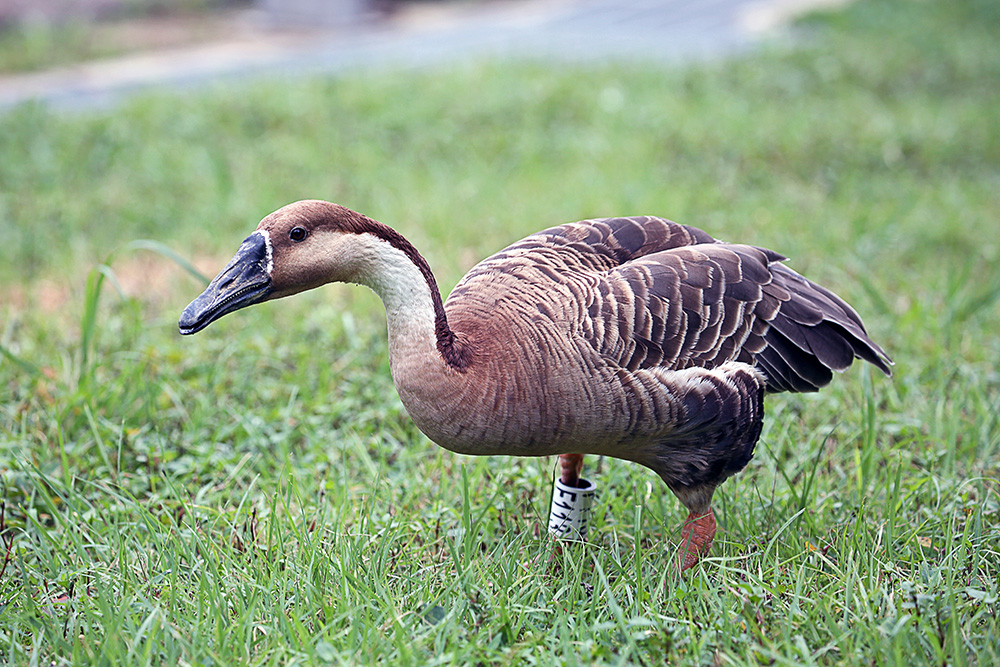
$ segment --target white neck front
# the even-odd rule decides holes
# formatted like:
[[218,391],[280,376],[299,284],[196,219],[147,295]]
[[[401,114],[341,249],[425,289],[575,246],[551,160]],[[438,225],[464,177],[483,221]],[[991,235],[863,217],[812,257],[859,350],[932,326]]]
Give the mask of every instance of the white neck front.
[[386,241],[363,233],[358,238],[365,260],[355,280],[369,287],[379,295],[386,309],[389,341],[389,355],[394,377],[398,380],[396,371],[409,360],[430,356],[444,364],[437,350],[435,330],[435,310],[430,287],[422,272],[406,254]]

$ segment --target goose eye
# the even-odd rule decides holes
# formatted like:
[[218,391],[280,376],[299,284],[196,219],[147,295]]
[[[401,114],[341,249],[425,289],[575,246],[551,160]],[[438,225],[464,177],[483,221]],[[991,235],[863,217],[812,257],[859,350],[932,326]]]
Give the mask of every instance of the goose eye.
[[300,227],[296,227],[289,231],[289,237],[292,241],[299,242],[303,240],[307,237],[308,233],[304,228]]

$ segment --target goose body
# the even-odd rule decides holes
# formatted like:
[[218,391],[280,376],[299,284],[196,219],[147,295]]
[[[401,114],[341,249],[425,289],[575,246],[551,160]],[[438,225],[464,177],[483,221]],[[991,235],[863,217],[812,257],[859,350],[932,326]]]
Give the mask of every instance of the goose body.
[[708,550],[716,527],[710,504],[715,487],[748,463],[761,430],[764,392],[818,390],[859,357],[888,374],[891,360],[868,336],[858,314],[840,298],[784,266],[782,256],[764,248],[719,242],[703,231],[655,217],[610,218],[569,223],[528,236],[474,266],[444,302],[427,263],[406,239],[389,227],[339,205],[315,200],[292,203],[264,218],[233,259],[181,316],[180,333],[193,334],[228,312],[337,281],[365,284],[381,296],[387,314],[391,373],[400,398],[415,424],[435,443],[462,454],[531,456],[562,455],[564,482],[575,483],[584,454],[599,454],[637,462],[657,472],[691,513],[682,534],[689,543],[683,566],[690,567]]

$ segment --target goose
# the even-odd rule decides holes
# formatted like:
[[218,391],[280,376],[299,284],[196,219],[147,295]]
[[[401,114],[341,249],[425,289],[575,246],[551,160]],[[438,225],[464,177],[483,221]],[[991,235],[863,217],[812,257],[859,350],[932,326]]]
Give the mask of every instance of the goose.
[[417,427],[432,441],[453,452],[470,455],[560,456],[562,484],[579,486],[584,455],[601,455],[638,463],[657,473],[689,513],[681,528],[678,568],[691,568],[708,553],[717,529],[711,503],[716,487],[749,463],[762,429],[764,393],[816,391],[859,357],[891,376],[892,359],[869,337],[858,313],[833,292],[804,278],[783,263],[786,257],[765,248],[718,241],[701,229],[650,216],[595,219],[563,224],[528,236],[475,265],[444,302],[428,263],[407,239],[390,227],[343,206],[315,199],[291,203],[265,217],[203,293],[186,306],[179,320],[180,334],[194,334],[223,316],[245,307],[337,282],[362,284],[376,292],[386,308],[390,373],[402,403]]

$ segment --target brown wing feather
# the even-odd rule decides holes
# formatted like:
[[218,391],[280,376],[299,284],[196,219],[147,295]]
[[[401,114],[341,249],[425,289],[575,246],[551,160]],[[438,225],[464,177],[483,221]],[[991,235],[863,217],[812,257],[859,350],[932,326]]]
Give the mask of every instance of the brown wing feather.
[[[619,319],[617,327],[605,327],[603,340],[591,339],[597,348],[627,368],[647,368],[657,366],[676,369],[698,366],[710,368],[736,358],[751,334],[755,320],[762,318],[756,307],[764,299],[763,287],[771,281],[770,272],[761,269],[767,263],[767,255],[758,248],[717,243],[703,243],[663,251],[644,256],[607,272],[604,280],[612,286],[610,292],[614,295],[623,291],[616,286],[630,286],[633,293],[641,293],[645,298],[632,300],[619,299],[619,310],[629,306],[639,311],[630,318]],[[642,358],[638,360],[633,347],[621,340],[641,342]],[[600,290],[592,295],[595,300],[607,299]],[[631,321],[640,322],[645,326],[631,328]],[[770,302],[765,302],[762,310],[768,314]],[[622,349],[622,354],[616,357],[613,352]]]
[[[839,297],[781,264],[786,258],[768,249],[719,242],[703,231],[656,217],[602,219],[564,225],[536,234],[495,257],[510,256],[541,245],[573,252],[579,259],[577,266],[592,279],[587,290],[573,290],[587,298],[581,331],[601,354],[630,370],[657,367],[675,369],[697,366],[711,368],[732,359],[758,365],[768,378],[768,391],[813,391],[831,381],[833,371],[844,371],[856,357],[870,362],[888,375],[891,362],[883,350],[869,338],[857,313]],[[563,282],[573,279],[560,273]]]
[[694,366],[712,368],[732,359],[758,366],[766,375],[768,391],[813,391],[831,381],[833,371],[844,371],[856,357],[867,360],[889,375],[891,361],[882,349],[869,338],[856,311],[836,295],[783,265],[784,256],[764,248],[719,242],[702,230],[655,217],[593,219],[561,225],[529,236],[482,262],[456,288],[449,300],[463,297],[465,283],[487,274],[527,271],[536,278],[539,272],[551,279],[553,300],[570,295],[577,306],[561,310],[576,319],[579,332],[606,359],[628,370],[659,368],[675,370]]

